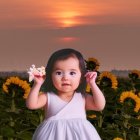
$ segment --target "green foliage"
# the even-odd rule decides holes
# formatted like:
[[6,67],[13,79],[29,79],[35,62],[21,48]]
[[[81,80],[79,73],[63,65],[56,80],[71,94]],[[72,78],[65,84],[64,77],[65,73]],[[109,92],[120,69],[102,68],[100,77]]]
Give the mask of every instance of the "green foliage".
[[127,78],[118,78],[118,88],[115,90],[111,88],[111,84],[109,87],[109,84],[103,86],[103,82],[99,85],[103,92],[106,99],[106,105],[105,109],[101,112],[89,111],[88,110],[87,115],[96,114],[97,117],[93,119],[90,119],[89,117],[89,121],[95,126],[98,131],[100,135],[103,140],[112,140],[116,137],[119,137],[124,139],[125,140],[136,140],[140,139],[140,117],[138,120],[138,118],[140,115],[140,110],[138,113],[134,112],[135,103],[134,100],[128,98],[123,104],[119,102],[120,94],[124,91],[131,91],[131,90],[135,91],[136,96],[140,91],[139,87],[139,82],[140,80],[138,79],[134,81],[134,80]]
[[[104,110],[100,112],[92,111],[87,111],[87,116],[88,120],[94,125],[102,139],[103,140],[112,140],[116,137],[120,137],[124,139],[125,140],[139,140],[140,138],[140,119],[137,118],[140,116],[140,110],[137,114],[134,110],[135,103],[132,99],[127,99],[123,104],[119,102],[119,100],[121,92],[133,90],[137,95],[140,91],[140,80],[135,78],[136,79],[126,78],[118,78],[118,88],[114,90],[109,86],[110,84],[102,86],[103,85],[99,85],[99,86],[102,90],[106,99],[106,105]],[[5,79],[1,78],[0,81],[0,127],[0,140],[31,140],[33,134],[38,125],[43,121],[44,115],[44,110],[28,110],[26,107],[25,103],[25,99],[23,99],[23,92],[21,88],[15,87],[14,86],[10,88],[10,93],[8,94],[4,93],[2,89],[2,85],[5,81]],[[97,116],[94,118],[89,118],[88,116],[94,114]]]
[[[28,110],[26,107],[25,103],[25,99],[23,99],[23,96],[24,92],[19,87],[15,87],[13,84],[10,88],[11,88],[9,93],[8,94],[3,92],[2,87],[3,82],[5,82],[5,80],[1,78],[0,85],[1,83],[0,88],[0,121],[0,140],[31,140],[33,133],[38,125],[42,122],[43,118],[43,114],[44,114],[43,110]],[[13,90],[12,88],[13,86]]]

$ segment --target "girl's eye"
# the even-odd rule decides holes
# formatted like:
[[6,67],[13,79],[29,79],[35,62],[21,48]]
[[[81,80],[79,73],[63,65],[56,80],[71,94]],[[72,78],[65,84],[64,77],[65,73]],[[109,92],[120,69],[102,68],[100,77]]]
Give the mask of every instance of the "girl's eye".
[[70,75],[75,75],[77,73],[75,72],[70,72]]
[[59,71],[55,73],[57,74],[55,75],[61,75],[63,73]]

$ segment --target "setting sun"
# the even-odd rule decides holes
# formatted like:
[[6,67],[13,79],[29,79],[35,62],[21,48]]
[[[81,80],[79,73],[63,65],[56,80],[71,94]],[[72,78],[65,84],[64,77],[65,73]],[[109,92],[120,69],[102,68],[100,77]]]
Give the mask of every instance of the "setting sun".
[[62,24],[64,24],[61,26],[66,27],[70,27],[74,25],[75,24],[74,20],[70,19],[64,19],[66,20],[62,20]]
[[140,2],[136,0],[132,1],[127,1],[127,3],[123,0],[114,1],[112,0],[106,0],[106,2],[101,1],[97,0],[91,1],[93,0],[88,0],[79,1],[81,0],[73,1],[75,0],[68,1],[64,0],[60,1],[56,0],[50,1],[40,0],[42,1],[34,0],[30,0],[30,2],[27,0],[22,0],[20,1],[16,0],[12,0],[12,2],[7,3],[7,1],[3,1],[1,0],[0,3],[0,29],[7,28],[55,28],[72,27],[81,25],[85,25],[110,24],[118,24],[116,23],[125,24],[139,24],[140,20],[139,16],[140,12],[139,8]]
[[72,11],[63,11],[65,12],[58,13],[57,15],[58,19],[57,17],[58,21],[58,25],[59,23],[61,27],[70,27],[74,26],[78,24],[78,20],[76,18],[79,14],[79,13]]

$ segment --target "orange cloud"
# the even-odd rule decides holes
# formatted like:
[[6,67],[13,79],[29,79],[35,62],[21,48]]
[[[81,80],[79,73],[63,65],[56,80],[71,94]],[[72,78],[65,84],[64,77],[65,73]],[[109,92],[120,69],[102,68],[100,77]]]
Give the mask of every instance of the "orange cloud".
[[[61,1],[57,0],[50,1],[40,0],[41,1],[35,0],[13,0],[11,1],[0,1],[0,28],[17,27],[25,28],[30,27],[28,28],[41,27],[49,27],[47,28],[54,27],[71,27],[80,25],[93,24],[102,24],[107,23],[107,20],[112,18],[113,16],[113,19],[108,21],[108,23],[113,23],[115,18],[119,23],[119,20],[126,22],[128,24],[130,20],[130,24],[132,20],[136,22],[140,22],[140,12],[139,8],[140,2],[136,0],[116,0],[118,1],[110,0],[103,1],[95,0],[82,0],[84,1],[79,0],[75,1],[75,0],[68,1],[64,0]],[[127,17],[127,21],[125,21],[125,17]]]

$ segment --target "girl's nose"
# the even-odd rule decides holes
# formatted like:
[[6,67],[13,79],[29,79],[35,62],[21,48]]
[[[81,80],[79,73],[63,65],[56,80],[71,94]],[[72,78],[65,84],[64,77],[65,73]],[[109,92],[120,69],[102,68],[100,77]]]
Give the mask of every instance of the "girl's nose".
[[68,80],[68,74],[64,73],[62,77],[62,80]]

